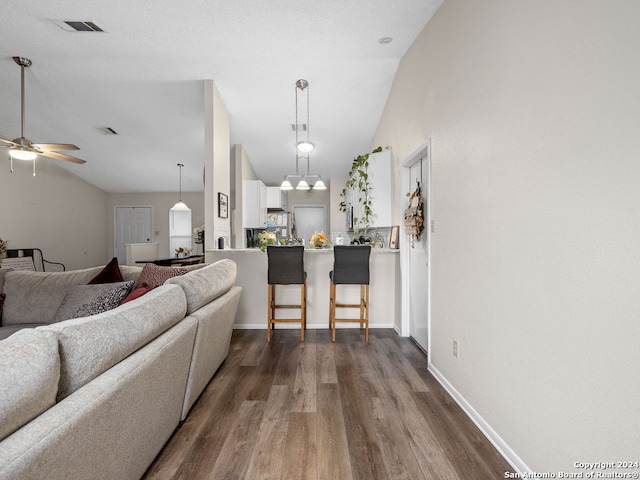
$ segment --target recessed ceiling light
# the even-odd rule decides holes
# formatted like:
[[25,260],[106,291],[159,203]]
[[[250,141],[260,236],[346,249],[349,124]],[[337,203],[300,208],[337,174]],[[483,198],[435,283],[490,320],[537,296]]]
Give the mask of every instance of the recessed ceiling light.
[[388,44],[392,42],[393,40],[393,38],[391,37],[383,37],[379,39],[379,43],[382,44]]

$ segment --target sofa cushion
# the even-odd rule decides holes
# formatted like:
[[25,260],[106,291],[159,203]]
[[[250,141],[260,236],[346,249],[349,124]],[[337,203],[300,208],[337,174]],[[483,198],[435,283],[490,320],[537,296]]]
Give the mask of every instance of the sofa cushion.
[[203,306],[225,293],[235,284],[237,272],[237,267],[235,262],[229,259],[224,259],[196,270],[191,271],[182,276],[169,279],[166,283],[180,285],[183,289],[187,299],[187,313],[191,314]]
[[3,307],[4,301],[6,297],[6,294],[4,294],[0,293],[0,318],[1,318]]
[[90,316],[110,310],[117,307],[125,298],[133,286],[133,281],[124,282],[86,285],[78,285],[71,287],[63,299],[53,318],[53,322],[57,322],[69,319]]
[[0,294],[3,290],[5,275],[9,272],[13,270],[14,269],[8,268],[0,268]]
[[136,283],[136,288],[144,283],[146,283],[152,290],[165,283],[166,280],[173,277],[186,274],[187,272],[186,268],[177,267],[159,266],[152,263],[146,263]]
[[4,340],[15,333],[23,329],[31,328],[35,328],[39,326],[45,325],[47,324],[20,324],[16,325],[11,325],[0,327],[0,340]]
[[157,288],[138,300],[122,305],[115,309],[89,317],[73,319],[40,327],[36,329],[51,332],[58,338],[61,361],[61,372],[58,393],[58,400],[64,398],[89,382],[149,342],[184,318],[186,311],[185,293],[175,285],[166,285]]
[[0,341],[0,441],[30,421],[55,404],[60,372],[60,358],[58,352],[58,343],[56,337],[49,332],[42,332],[32,329],[24,329],[4,340]]
[[113,257],[113,259],[94,277],[87,284],[96,284],[113,283],[125,281],[124,280],[118,265],[118,261],[117,257]]
[[43,323],[50,323],[62,300],[71,286],[85,284],[100,271],[101,266],[87,269],[63,272],[49,272],[13,271],[6,273],[3,291],[6,295],[2,320],[4,325]]

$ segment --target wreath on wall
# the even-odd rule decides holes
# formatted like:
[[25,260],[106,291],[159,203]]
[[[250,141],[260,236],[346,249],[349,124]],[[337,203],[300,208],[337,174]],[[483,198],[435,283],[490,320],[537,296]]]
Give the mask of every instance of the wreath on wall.
[[404,210],[404,217],[405,231],[411,238],[411,245],[414,249],[415,242],[420,240],[422,232],[424,228],[424,213],[423,198],[421,192],[421,187],[420,182],[417,182],[417,187],[412,193],[408,193],[409,201],[408,207]]

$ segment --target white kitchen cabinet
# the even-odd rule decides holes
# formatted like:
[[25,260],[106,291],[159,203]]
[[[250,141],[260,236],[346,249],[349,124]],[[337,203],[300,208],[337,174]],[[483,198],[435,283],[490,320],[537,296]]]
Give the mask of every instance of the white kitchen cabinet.
[[281,187],[272,187],[267,187],[267,209],[272,210],[287,210],[287,192],[279,188]]
[[245,180],[243,183],[243,228],[266,228],[267,216],[267,188],[261,180]]
[[391,149],[386,149],[381,152],[370,155],[368,171],[369,176],[371,207],[373,213],[371,217],[371,227],[388,227],[392,226],[392,212],[391,208],[392,200],[392,188]]

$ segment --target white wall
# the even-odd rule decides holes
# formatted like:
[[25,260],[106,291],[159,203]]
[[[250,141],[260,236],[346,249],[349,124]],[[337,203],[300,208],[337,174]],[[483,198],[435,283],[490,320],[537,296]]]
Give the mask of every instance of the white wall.
[[[152,242],[159,243],[159,255],[163,258],[175,255],[169,251],[169,210],[178,200],[178,192],[170,192],[166,193],[113,193],[108,195],[107,209],[108,217],[106,221],[108,229],[108,254],[111,259],[114,255],[114,240],[115,206],[151,206],[153,210],[153,232]],[[182,199],[192,211],[192,229],[204,225],[204,196],[203,192],[195,193],[182,192]],[[193,240],[193,252],[200,254],[204,253],[202,245],[195,244],[195,235]]]
[[232,214],[228,204],[227,208],[228,212],[226,219],[219,216],[218,193],[226,194],[229,200],[231,191],[230,124],[228,112],[213,81],[207,79],[203,82],[204,94],[204,112],[205,136],[204,140],[205,150],[204,158],[205,172],[205,191],[204,195],[205,209],[205,233],[205,249],[217,248],[217,237],[226,237],[226,243],[230,245],[231,237],[231,222]]
[[[640,49],[640,1],[563,0],[554,2],[498,0],[446,0],[401,62],[373,143],[392,146],[397,166],[430,137],[432,142],[432,215],[436,223],[431,246],[432,290],[430,367],[455,389],[522,463],[535,471],[573,471],[573,462],[636,459],[640,442],[640,384],[637,380],[640,357],[640,264],[640,159]],[[460,359],[452,357],[453,339],[460,341]],[[398,222],[404,204],[394,206]]]
[[107,252],[107,193],[84,181],[55,164],[57,160],[37,159],[37,175],[32,177],[32,162],[14,162],[14,174],[9,172],[9,159],[5,156],[0,164],[0,238],[9,241],[9,248],[41,248],[46,259],[64,263],[68,270],[104,265],[108,259]]

